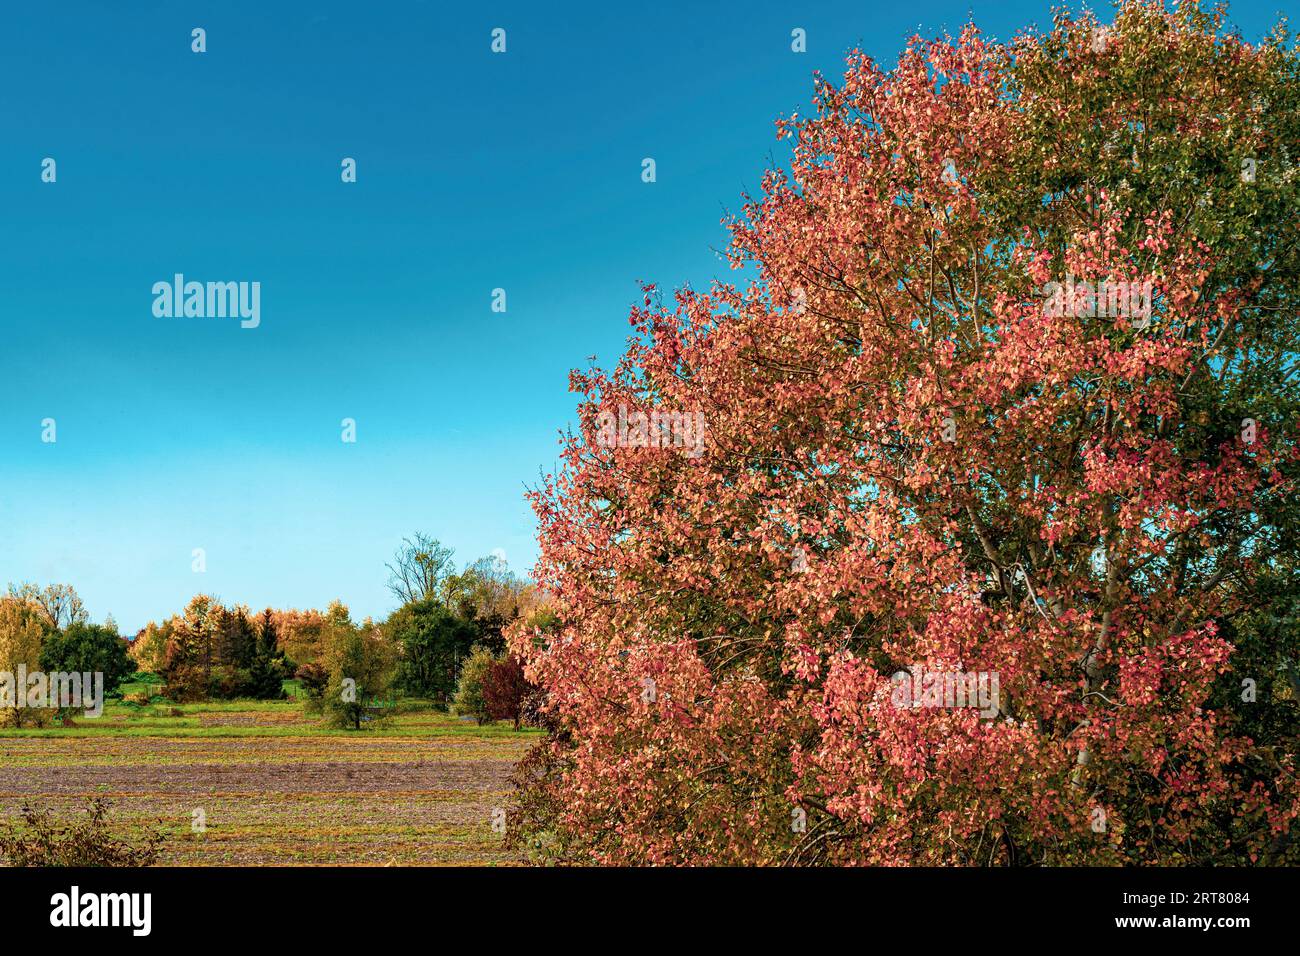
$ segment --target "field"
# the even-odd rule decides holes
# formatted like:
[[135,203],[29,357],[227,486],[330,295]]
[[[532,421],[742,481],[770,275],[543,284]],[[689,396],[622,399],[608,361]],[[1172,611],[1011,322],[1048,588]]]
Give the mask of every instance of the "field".
[[[426,707],[395,713],[383,727],[358,731],[327,729],[295,699],[281,702],[244,701],[139,707],[110,699],[100,719],[76,718],[76,726],[0,730],[0,820],[15,819],[24,801],[62,814],[76,812],[96,795],[110,801],[109,821],[120,834],[152,826],[168,833],[159,865],[498,865],[515,861],[492,826],[494,808],[505,807],[510,769],[536,737],[533,731],[514,732],[508,724],[482,726]],[[196,811],[202,811],[203,832],[195,832]]]

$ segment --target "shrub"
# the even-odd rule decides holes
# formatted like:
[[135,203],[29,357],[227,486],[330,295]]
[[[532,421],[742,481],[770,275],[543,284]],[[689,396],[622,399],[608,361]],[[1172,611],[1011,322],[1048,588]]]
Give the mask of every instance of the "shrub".
[[491,651],[484,647],[475,644],[461,666],[457,689],[453,703],[456,713],[474,718],[480,725],[488,719],[487,705],[483,695],[483,683],[488,671],[497,660]]
[[137,843],[114,837],[104,821],[109,803],[96,797],[88,806],[88,818],[82,821],[61,824],[54,819],[50,810],[37,810],[26,804],[21,809],[22,825],[10,823],[0,830],[0,853],[14,867],[95,866],[137,867],[150,866],[157,861],[164,836],[158,829],[146,833],[142,841]]

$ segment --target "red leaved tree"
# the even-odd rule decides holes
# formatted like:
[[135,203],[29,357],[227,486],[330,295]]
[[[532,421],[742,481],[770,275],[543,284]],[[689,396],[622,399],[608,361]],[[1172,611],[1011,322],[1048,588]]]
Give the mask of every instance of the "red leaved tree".
[[515,730],[520,729],[526,699],[533,688],[526,679],[522,665],[517,657],[509,655],[502,660],[494,662],[483,677],[482,694],[487,715],[490,720],[512,720]]
[[1298,258],[1295,167],[1300,131],[1297,57],[1280,35],[1253,46],[1223,31],[1219,16],[1127,2],[1105,31],[1087,14],[998,46],[968,27],[957,40],[911,41],[891,72],[854,51],[841,84],[819,83],[815,113],[777,124],[794,155],[730,223],[732,263],[747,280],[663,298],[652,286],[630,320],[638,332],[615,370],[572,374],[582,425],[564,441],[562,468],[531,496],[542,527],[538,582],[556,597],[554,633],[515,632],[512,641],[560,727],[529,765],[547,807],[525,798],[523,820],[560,859],[613,863],[1107,864],[1294,860],[1296,696],[1295,630],[1278,624],[1295,607]]

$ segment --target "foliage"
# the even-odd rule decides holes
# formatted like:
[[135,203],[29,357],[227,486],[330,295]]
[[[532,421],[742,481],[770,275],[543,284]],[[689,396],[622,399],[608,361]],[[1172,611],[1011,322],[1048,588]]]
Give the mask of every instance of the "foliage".
[[532,688],[525,677],[522,665],[516,656],[508,655],[502,659],[494,661],[482,677],[480,691],[484,712],[489,720],[511,720],[516,731],[520,728],[523,717],[525,701]]
[[74,624],[88,622],[88,615],[81,599],[73,587],[67,584],[53,584],[42,587],[32,583],[25,583],[18,586],[10,584],[8,588],[8,597],[31,606],[37,610],[50,630],[63,630]]
[[40,655],[40,668],[47,672],[102,673],[104,694],[115,693],[120,683],[135,671],[135,666],[128,655],[126,645],[115,629],[107,626],[76,622],[60,632],[51,633],[45,638]]
[[397,659],[396,649],[381,630],[368,624],[358,627],[347,617],[346,608],[340,608],[331,614],[325,635],[325,664],[329,674],[329,682],[320,700],[329,724],[361,730],[363,722],[376,720],[383,713],[374,702],[391,687]]
[[294,675],[296,679],[300,681],[303,688],[309,698],[320,698],[324,693],[329,681],[329,672],[323,664],[317,663],[308,663],[299,666]]
[[[1059,11],[1052,30],[994,44],[969,27],[956,40],[911,41],[890,73],[854,51],[841,86],[820,81],[813,113],[777,124],[794,149],[789,171],[772,171],[732,224],[731,262],[753,281],[661,298],[652,285],[630,319],[637,333],[616,369],[572,373],[583,402],[559,470],[532,495],[542,532],[538,583],[554,596],[558,633],[515,628],[510,640],[560,721],[534,826],[568,859],[596,863],[1213,864],[1296,860],[1296,547],[1296,316],[1300,310],[1296,154],[1300,138],[1300,69],[1283,31],[1252,47],[1194,6],[1125,2],[1112,28]],[[892,673],[997,675],[1001,692],[992,710],[898,703]],[[702,455],[609,434],[628,409],[708,414]],[[1148,313],[1100,309],[1089,283],[1153,283]]]
[[171,628],[168,622],[159,625],[151,621],[137,634],[127,651],[136,664],[138,670],[151,673],[160,673],[164,666],[167,645],[171,638]]
[[453,704],[455,712],[463,716],[473,717],[480,726],[489,719],[486,701],[483,692],[484,682],[497,659],[491,650],[476,644],[462,663]]
[[22,726],[24,722],[40,726],[54,714],[53,709],[22,706],[26,701],[27,688],[18,684],[18,675],[20,667],[29,672],[40,670],[41,647],[48,628],[47,618],[30,602],[15,597],[0,597],[0,674],[10,675],[4,696],[11,698],[1,702],[0,719],[4,725]]
[[89,802],[86,820],[61,825],[54,819],[50,810],[37,810],[26,804],[21,809],[23,825],[7,824],[0,832],[0,854],[7,858],[9,865],[17,867],[54,867],[61,866],[84,867],[142,867],[156,864],[164,838],[162,831],[149,832],[140,843],[114,837],[104,820],[109,804],[100,797]]
[[388,638],[400,652],[395,684],[409,694],[431,698],[445,703],[455,691],[457,670],[461,660],[469,653],[479,633],[477,629],[434,600],[424,600],[404,605],[391,615],[382,627]]

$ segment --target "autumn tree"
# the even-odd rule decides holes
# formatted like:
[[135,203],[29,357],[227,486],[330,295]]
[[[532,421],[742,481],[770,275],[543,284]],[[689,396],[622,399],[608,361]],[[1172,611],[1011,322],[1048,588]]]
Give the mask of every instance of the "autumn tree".
[[171,620],[171,633],[164,655],[163,666],[159,672],[167,682],[167,694],[177,700],[203,699],[209,692],[214,654],[214,645],[225,615],[224,608],[210,595],[196,595],[187,605],[184,612]]
[[339,602],[333,602],[326,616],[327,622],[323,638],[325,650],[324,664],[330,679],[320,699],[328,721],[338,726],[361,729],[364,720],[376,716],[375,700],[388,691],[392,681],[397,656],[395,648],[380,628],[367,621],[359,626],[351,621],[347,608]]
[[53,630],[63,630],[74,624],[88,622],[88,614],[81,599],[73,587],[67,584],[52,584],[42,587],[32,583],[26,583],[16,586],[9,584],[9,597],[28,604],[39,610],[49,628]]
[[[521,801],[521,827],[549,828],[564,859],[600,863],[1129,864],[1296,862],[1296,621],[1298,217],[1300,93],[1296,50],[1282,29],[1252,45],[1194,6],[1124,2],[1110,27],[1060,11],[1050,29],[994,44],[970,26],[957,39],[912,40],[890,71],[853,51],[841,83],[819,81],[813,111],[777,124],[793,155],[730,222],[730,259],[746,281],[663,297],[652,285],[630,317],[636,334],[616,369],[572,373],[581,424],[564,442],[562,467],[532,495],[541,530],[539,582],[552,596],[559,625],[551,634],[517,626],[510,639],[558,722]],[[981,710],[924,693],[899,697],[897,672],[997,677],[998,694]],[[706,422],[700,453],[655,441],[611,441],[615,422],[648,423],[657,411]]]
[[48,708],[27,706],[28,687],[21,678],[23,673],[39,672],[42,642],[49,631],[48,621],[42,611],[30,601],[21,597],[0,597],[0,720],[19,728],[25,722],[39,725],[54,713]]
[[171,637],[171,622],[164,621],[161,625],[151,621],[142,630],[137,633],[128,650],[130,656],[136,665],[136,669],[142,672],[159,673],[164,665],[167,645]]
[[482,677],[481,692],[485,714],[489,720],[511,720],[516,731],[520,729],[526,700],[531,688],[525,676],[521,662],[514,655],[507,655],[503,659],[493,662]]

